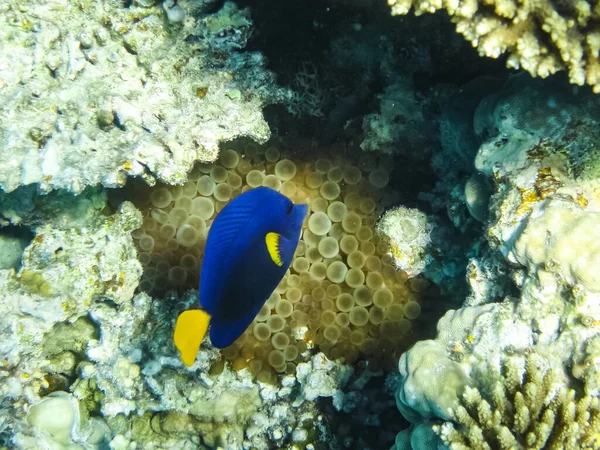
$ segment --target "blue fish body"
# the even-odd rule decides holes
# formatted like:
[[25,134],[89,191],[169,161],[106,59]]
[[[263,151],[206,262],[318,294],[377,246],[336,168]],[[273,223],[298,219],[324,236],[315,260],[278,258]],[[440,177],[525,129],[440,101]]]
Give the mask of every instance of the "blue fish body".
[[245,331],[285,274],[291,262],[300,237],[302,223],[308,211],[308,205],[295,205],[285,196],[267,187],[260,187],[244,193],[227,205],[217,216],[209,231],[201,273],[199,296],[200,307],[210,316],[210,336],[213,345],[220,348],[229,346]]

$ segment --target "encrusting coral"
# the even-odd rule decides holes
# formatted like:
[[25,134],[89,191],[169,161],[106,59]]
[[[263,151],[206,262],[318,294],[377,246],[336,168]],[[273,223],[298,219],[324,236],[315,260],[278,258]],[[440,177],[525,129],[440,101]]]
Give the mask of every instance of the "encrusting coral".
[[3,106],[0,115],[0,185],[7,193],[22,185],[37,184],[41,190],[65,189],[78,194],[87,186],[101,184],[108,187],[124,186],[127,176],[141,176],[152,182],[156,179],[171,183],[180,183],[195,161],[215,160],[219,143],[240,136],[247,136],[263,142],[269,138],[270,131],[262,115],[263,105],[286,98],[287,91],[275,86],[273,75],[264,69],[264,57],[259,53],[242,51],[251,32],[249,12],[228,1],[217,11],[206,12],[208,2],[163,2],[126,2],[111,0],[102,2],[84,1],[17,1],[0,3],[0,102]]
[[[0,349],[0,414],[2,418],[2,439],[7,429],[11,431],[10,442],[17,448],[41,448],[37,442],[28,447],[23,416],[30,406],[38,403],[40,398],[58,390],[67,390],[76,376],[79,362],[85,358],[86,346],[96,335],[94,326],[84,318],[99,299],[119,308],[130,302],[142,272],[130,232],[142,224],[141,214],[127,201],[112,216],[106,216],[98,210],[85,214],[87,227],[59,227],[60,222],[75,224],[82,218],[68,213],[68,208],[61,209],[58,219],[48,218],[44,224],[37,227],[36,236],[24,252],[18,274],[14,269],[0,271],[0,331],[3,343]],[[51,418],[41,417],[41,421],[52,426],[69,427],[66,416],[52,424]],[[100,199],[90,200],[70,197],[64,200],[73,203],[95,204]],[[52,411],[61,401],[48,402],[40,411]],[[72,209],[79,212],[88,208],[79,206]],[[69,436],[59,433],[64,441]]]
[[420,274],[433,259],[428,253],[428,247],[431,243],[430,234],[434,227],[425,214],[417,209],[400,206],[386,211],[377,224],[377,231],[385,242],[389,245],[394,265],[397,269],[405,271],[411,277]]
[[[247,367],[263,381],[272,380],[276,372],[293,373],[297,364],[306,360],[306,350],[315,346],[332,359],[342,358],[347,362],[356,361],[361,355],[368,359],[372,371],[391,362],[399,350],[410,344],[407,334],[412,330],[411,321],[420,316],[419,299],[427,285],[421,279],[409,279],[405,271],[395,269],[388,245],[375,231],[376,219],[394,195],[388,186],[390,164],[365,154],[356,161],[343,157],[322,158],[312,162],[304,162],[275,147],[238,142],[223,150],[217,163],[196,165],[183,186],[157,186],[138,193],[135,202],[144,214],[144,226],[133,233],[145,272],[139,289],[149,292],[163,292],[168,288],[197,289],[202,254],[209,228],[215,216],[231,199],[250,188],[268,186],[288,196],[296,203],[308,203],[310,208],[292,266],[246,332],[231,346],[223,350],[223,355],[238,370]],[[221,370],[221,363],[213,367],[213,371]]]
[[466,386],[461,397],[461,404],[451,412],[454,422],[446,422],[432,427],[452,450],[528,449],[571,450],[589,448],[599,448],[600,444],[600,401],[598,397],[589,395],[578,396],[575,391],[561,384],[558,369],[551,367],[544,367],[539,363],[545,361],[531,353],[526,359],[524,373],[507,358],[503,363],[502,377],[487,389]]
[[600,92],[600,34],[598,27],[600,12],[597,6],[585,0],[556,4],[550,1],[536,1],[516,2],[512,0],[488,0],[481,2],[474,0],[453,1],[427,0],[389,0],[393,14],[407,14],[413,6],[416,14],[433,13],[442,9],[446,10],[456,25],[456,30],[476,47],[481,55],[496,58],[508,52],[507,66],[514,69],[522,68],[534,76],[546,77],[560,70],[568,70],[570,82],[579,85],[587,84],[593,87],[595,92]]

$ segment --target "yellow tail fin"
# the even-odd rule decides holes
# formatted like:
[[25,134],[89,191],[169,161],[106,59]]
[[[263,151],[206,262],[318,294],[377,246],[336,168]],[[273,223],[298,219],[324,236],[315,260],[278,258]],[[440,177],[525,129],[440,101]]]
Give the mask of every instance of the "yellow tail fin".
[[183,362],[188,366],[192,366],[195,361],[198,350],[209,325],[210,315],[204,311],[197,309],[195,310],[187,310],[180,314],[175,325],[174,336],[174,344],[179,351]]

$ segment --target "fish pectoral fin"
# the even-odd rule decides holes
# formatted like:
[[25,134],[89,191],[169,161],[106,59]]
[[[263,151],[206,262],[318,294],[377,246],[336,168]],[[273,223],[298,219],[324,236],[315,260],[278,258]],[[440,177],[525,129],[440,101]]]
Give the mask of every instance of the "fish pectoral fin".
[[180,314],[175,325],[174,336],[174,344],[179,351],[183,362],[188,366],[192,366],[195,362],[196,356],[208,327],[210,319],[210,315],[202,310],[197,309],[195,310],[187,310]]
[[265,241],[267,249],[273,263],[280,267],[287,263],[291,262],[297,245],[297,242],[292,241],[275,232],[268,232],[265,237]]

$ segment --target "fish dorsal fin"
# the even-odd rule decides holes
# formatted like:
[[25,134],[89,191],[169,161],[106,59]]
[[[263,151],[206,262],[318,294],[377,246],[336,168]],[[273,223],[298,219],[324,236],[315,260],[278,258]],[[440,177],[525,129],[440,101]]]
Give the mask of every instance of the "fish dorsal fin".
[[223,210],[213,224],[209,232],[209,238],[206,244],[210,246],[210,252],[208,246],[205,250],[205,258],[202,266],[215,262],[221,264],[227,256],[227,252],[232,248],[232,244],[240,235],[252,218],[255,212],[255,206],[249,205],[227,210]]
[[210,317],[205,311],[197,309],[195,310],[188,310],[179,315],[176,324],[174,332],[174,344],[179,351],[182,360],[188,367],[193,365],[201,343],[208,328]]
[[280,267],[287,264],[292,258],[296,248],[296,244],[292,241],[275,232],[268,232],[265,237],[265,243],[270,257],[273,263]]
[[239,256],[251,243],[247,238],[253,234],[257,225],[253,219],[261,203],[261,195],[262,191],[258,188],[247,192],[235,199],[219,213],[211,227],[208,236],[202,266],[200,285],[200,303],[207,312],[214,314],[220,294],[223,282],[230,274],[233,259]]

